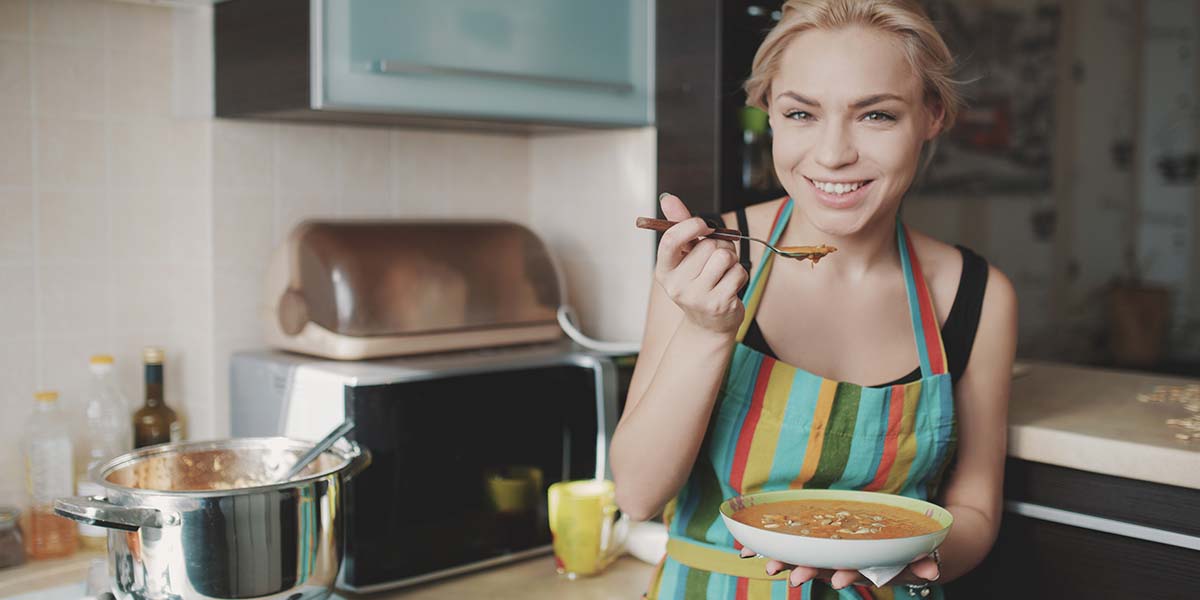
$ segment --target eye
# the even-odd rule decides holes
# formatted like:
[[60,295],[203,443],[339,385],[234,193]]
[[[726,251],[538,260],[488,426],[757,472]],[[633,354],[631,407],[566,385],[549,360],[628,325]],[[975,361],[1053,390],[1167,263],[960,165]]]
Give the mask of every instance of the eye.
[[888,113],[880,111],[873,111],[864,116],[864,120],[878,122],[893,121],[897,120],[894,116]]
[[796,120],[807,121],[812,119],[812,115],[806,111],[796,110],[792,110],[784,113],[785,118],[790,119]]

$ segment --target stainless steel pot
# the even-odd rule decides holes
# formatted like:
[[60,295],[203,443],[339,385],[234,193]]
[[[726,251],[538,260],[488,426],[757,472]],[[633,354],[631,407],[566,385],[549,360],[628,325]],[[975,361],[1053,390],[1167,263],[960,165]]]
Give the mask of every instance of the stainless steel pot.
[[369,464],[369,454],[352,443],[327,451],[294,480],[283,484],[264,484],[283,474],[313,444],[284,438],[249,438],[220,441],[165,444],[130,452],[93,468],[89,476],[105,489],[105,495],[56,499],[55,512],[75,520],[108,528],[108,559],[113,592],[121,600],[196,600],[253,598],[257,600],[321,600],[331,595],[342,559],[344,484]]

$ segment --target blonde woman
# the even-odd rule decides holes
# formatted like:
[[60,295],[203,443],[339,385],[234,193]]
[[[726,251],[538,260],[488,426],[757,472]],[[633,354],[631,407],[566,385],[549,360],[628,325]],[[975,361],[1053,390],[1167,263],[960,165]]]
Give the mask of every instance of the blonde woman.
[[[940,584],[965,574],[983,559],[995,539],[1000,520],[1010,373],[1015,350],[1017,303],[1010,280],[971,251],[951,246],[905,227],[899,217],[901,202],[919,168],[922,156],[953,123],[961,104],[952,76],[953,58],[918,2],[902,0],[791,0],[757,53],[746,87],[750,103],[767,111],[774,136],[774,168],[789,196],[724,216],[726,224],[782,245],[831,244],[839,250],[816,266],[764,256],[761,247],[700,238],[712,230],[670,194],[661,199],[664,214],[680,223],[662,235],[641,353],[610,454],[621,510],[643,520],[664,511],[673,546],[650,586],[649,598],[842,598],[943,597]],[[928,499],[948,508],[956,522],[937,554],[916,561],[881,589],[853,571],[824,572],[810,567],[768,561],[761,576],[735,576],[754,549],[739,549],[716,515],[721,500],[743,493],[799,487],[872,490]],[[702,565],[678,548],[701,547],[711,559]],[[767,578],[787,570],[786,580]]]

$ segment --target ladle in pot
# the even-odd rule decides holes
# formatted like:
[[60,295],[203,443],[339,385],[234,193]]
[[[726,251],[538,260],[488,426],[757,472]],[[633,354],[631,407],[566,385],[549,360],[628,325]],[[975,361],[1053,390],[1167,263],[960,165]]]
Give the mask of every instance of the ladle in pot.
[[350,432],[355,426],[353,419],[347,419],[340,425],[314,445],[314,447],[300,457],[297,461],[276,483],[281,483],[289,481],[302,472],[310,463],[321,455],[327,450],[338,440]]

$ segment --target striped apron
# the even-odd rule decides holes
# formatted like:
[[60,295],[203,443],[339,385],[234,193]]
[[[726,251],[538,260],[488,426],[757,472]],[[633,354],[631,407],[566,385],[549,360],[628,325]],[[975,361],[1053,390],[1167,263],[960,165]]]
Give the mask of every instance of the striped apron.
[[[924,500],[934,496],[955,448],[957,432],[951,378],[931,297],[904,226],[897,220],[897,235],[922,378],[912,383],[880,388],[828,380],[765,355],[741,343],[760,302],[775,256],[766,252],[743,296],[746,312],[703,444],[689,478],[663,515],[671,537],[670,550],[656,572],[647,598],[663,600],[692,599],[885,599],[909,597],[903,586],[853,586],[834,591],[825,582],[811,581],[795,589],[788,588],[784,572],[770,579],[764,573],[764,559],[739,559],[739,547],[718,516],[718,506],[726,498],[755,492],[798,488],[864,490],[903,495]],[[792,199],[786,200],[775,217],[769,242],[776,244],[791,216]],[[932,598],[943,598],[941,588],[931,584]]]

